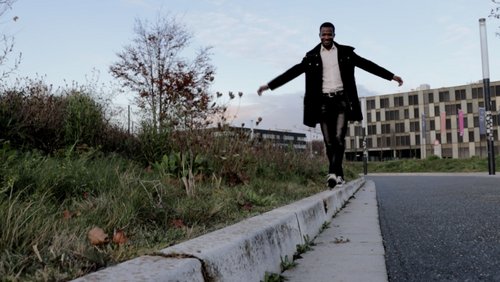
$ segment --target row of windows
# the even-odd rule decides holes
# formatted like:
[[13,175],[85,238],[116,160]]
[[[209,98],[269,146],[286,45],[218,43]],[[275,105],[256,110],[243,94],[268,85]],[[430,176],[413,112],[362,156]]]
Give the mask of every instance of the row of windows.
[[[439,91],[438,94],[439,100],[435,102],[447,102],[451,101],[450,97],[450,93],[447,89],[443,91]],[[483,87],[473,87],[472,90],[472,99],[484,98]],[[466,100],[466,89],[456,89],[455,92],[455,97],[454,101]],[[418,94],[408,94],[408,105],[418,105],[419,103]],[[393,96],[394,107],[400,107],[405,106],[403,96]],[[495,86],[490,86],[490,97],[500,97],[500,85]],[[380,99],[380,108],[390,108],[390,102],[388,97]],[[368,99],[367,102],[367,110],[376,109],[375,99]],[[428,98],[428,103],[434,103],[435,101],[433,91],[426,94]]]
[[[403,146],[410,146],[411,142],[410,135],[395,135],[397,136],[376,137],[378,147]],[[479,138],[475,138],[475,134],[474,131],[468,132],[468,142],[479,142],[486,141],[486,135],[480,135]],[[462,141],[464,137],[460,136],[458,132],[453,133],[449,132],[445,134],[446,136],[447,143],[451,143],[450,140],[452,140],[452,135],[455,134],[457,135],[457,140]],[[366,142],[367,148],[374,148],[373,143],[374,137],[366,136]],[[416,133],[415,138],[415,145],[420,145],[420,135]],[[356,148],[355,139],[350,140],[351,149]],[[440,133],[436,133],[436,140],[442,140],[442,137]],[[363,144],[363,138],[359,136],[358,144]],[[498,130],[494,130],[494,136],[498,136]]]
[[[402,146],[410,146],[411,144],[410,136],[408,135],[401,135],[403,136],[385,137],[378,137],[377,140],[378,147]],[[373,143],[373,138],[367,136],[366,140],[366,144],[367,148],[374,148]],[[352,149],[357,148],[356,144],[354,139],[350,139],[350,148]],[[420,145],[420,135],[415,135],[415,145]],[[363,139],[359,137],[358,144],[362,145],[361,144],[363,143]]]
[[[370,135],[384,134],[399,133],[403,133],[407,132],[405,129],[404,122],[394,123],[394,133],[391,129],[391,123],[387,123],[381,124],[381,131],[379,134],[377,131],[377,126],[374,124],[367,126],[367,134]],[[420,132],[420,128],[421,126],[420,121],[410,121],[410,127],[408,132]],[[428,120],[429,128],[430,131],[436,130],[436,123],[435,119]],[[357,125],[354,129],[354,136],[362,136],[362,127]],[[500,114],[497,116],[493,116],[492,122],[495,127],[500,125]],[[475,116],[473,119],[473,128],[479,128],[479,117]],[[446,126],[446,130],[452,130],[451,125],[451,118],[446,118],[445,124]],[[464,115],[464,127],[468,129],[468,117]]]
[[[445,105],[445,111],[446,115],[457,115],[459,110],[463,107],[458,103],[456,104],[449,104]],[[387,121],[396,120],[400,120],[400,109],[394,110],[385,110],[385,120]],[[371,112],[367,113],[367,122],[381,121],[381,116],[380,111],[377,111],[375,119],[374,121]],[[473,103],[467,103],[467,113],[473,113]],[[419,118],[419,109],[414,107],[413,112],[413,118]],[[435,116],[438,116],[440,112],[440,106],[435,104],[434,109]],[[404,119],[409,119],[409,109],[403,109],[404,115]],[[492,101],[491,106],[491,111],[496,111],[496,101]],[[484,107],[484,102],[480,101],[478,104],[479,107]]]

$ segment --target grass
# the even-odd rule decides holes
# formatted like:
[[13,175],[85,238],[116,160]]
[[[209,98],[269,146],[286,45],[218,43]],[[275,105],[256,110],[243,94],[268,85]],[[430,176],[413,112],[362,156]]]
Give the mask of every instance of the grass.
[[[435,157],[430,157],[426,159],[404,159],[381,162],[368,162],[368,174],[380,172],[390,173],[407,172],[460,172],[464,173],[471,172],[488,172],[488,159],[486,158],[473,157],[468,159],[442,159]],[[362,162],[352,162],[348,164],[353,168],[354,171],[362,171],[363,166]],[[500,161],[500,156],[497,156],[495,162],[498,165]]]
[[[111,265],[170,246],[262,213],[317,193],[324,190],[324,180],[326,164],[323,157],[312,159],[300,153],[276,152],[271,161],[248,159],[244,162],[256,164],[237,185],[213,172],[211,176],[199,175],[193,176],[189,194],[182,177],[161,170],[144,166],[115,155],[103,155],[97,151],[90,151],[76,155],[67,153],[57,157],[41,155],[35,151],[22,153],[5,147],[0,152],[0,276],[5,281],[33,280],[42,281],[63,281],[72,279]],[[369,162],[368,172],[487,172],[487,160],[476,158],[460,160],[430,158],[425,160],[400,160],[377,163]],[[93,227],[101,227],[109,238],[109,242],[98,245],[91,245],[87,237]],[[356,179],[362,171],[362,163],[345,163],[346,180]],[[127,239],[125,243],[112,243],[114,232],[123,232]],[[311,245],[307,243],[297,249],[298,254],[305,252]]]
[[[276,168],[262,167],[252,174],[248,173],[248,180],[237,185],[230,185],[214,173],[211,177],[197,175],[192,194],[188,194],[181,178],[132,162],[116,155],[103,156],[97,150],[75,156],[70,154],[62,157],[52,157],[33,152],[23,153],[5,148],[0,153],[0,235],[0,277],[6,281],[32,280],[43,281],[61,281],[70,280],[105,267],[145,254],[152,253],[158,250],[265,212],[324,190],[324,159],[308,159],[300,155],[293,158],[301,159],[308,172],[303,174],[292,168],[292,173],[283,172],[273,173]],[[98,226],[107,234],[111,242],[93,246],[87,238],[89,231]],[[123,244],[112,243],[113,233],[123,231],[128,240]]]

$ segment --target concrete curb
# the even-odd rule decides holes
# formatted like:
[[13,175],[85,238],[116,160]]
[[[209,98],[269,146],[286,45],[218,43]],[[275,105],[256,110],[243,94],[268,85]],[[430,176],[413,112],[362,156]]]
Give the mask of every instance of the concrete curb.
[[225,281],[262,281],[266,272],[275,273],[281,273],[281,261],[287,257],[290,261],[297,250],[297,245],[303,245],[307,238],[313,239],[319,232],[323,224],[330,221],[333,216],[344,206],[347,201],[365,182],[364,178],[359,178],[331,191],[325,191],[288,205],[242,221],[238,223],[164,249],[153,255],[139,257],[79,278],[73,281]]

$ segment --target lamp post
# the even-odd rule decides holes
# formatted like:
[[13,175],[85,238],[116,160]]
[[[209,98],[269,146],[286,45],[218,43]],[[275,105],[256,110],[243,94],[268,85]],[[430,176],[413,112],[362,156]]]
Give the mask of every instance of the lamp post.
[[490,81],[489,76],[488,49],[487,44],[486,24],[484,18],[480,18],[479,22],[481,49],[481,50],[483,81],[484,95],[486,116],[485,119],[486,124],[486,128],[488,156],[488,161],[489,175],[495,175],[495,163],[494,144],[493,127],[491,111]]
[[367,136],[366,137],[367,125],[367,108],[366,97],[362,97],[361,100],[361,105],[363,117],[364,117],[362,121],[362,129],[363,145],[363,171],[364,175],[367,175],[367,166],[368,156],[366,140]]

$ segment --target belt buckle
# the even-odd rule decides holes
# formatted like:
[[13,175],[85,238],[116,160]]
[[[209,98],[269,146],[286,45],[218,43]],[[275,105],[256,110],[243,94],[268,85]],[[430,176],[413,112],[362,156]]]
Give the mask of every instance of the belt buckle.
[[344,90],[341,90],[337,91],[325,93],[327,97],[331,98],[335,98],[334,97],[342,95],[343,91]]

